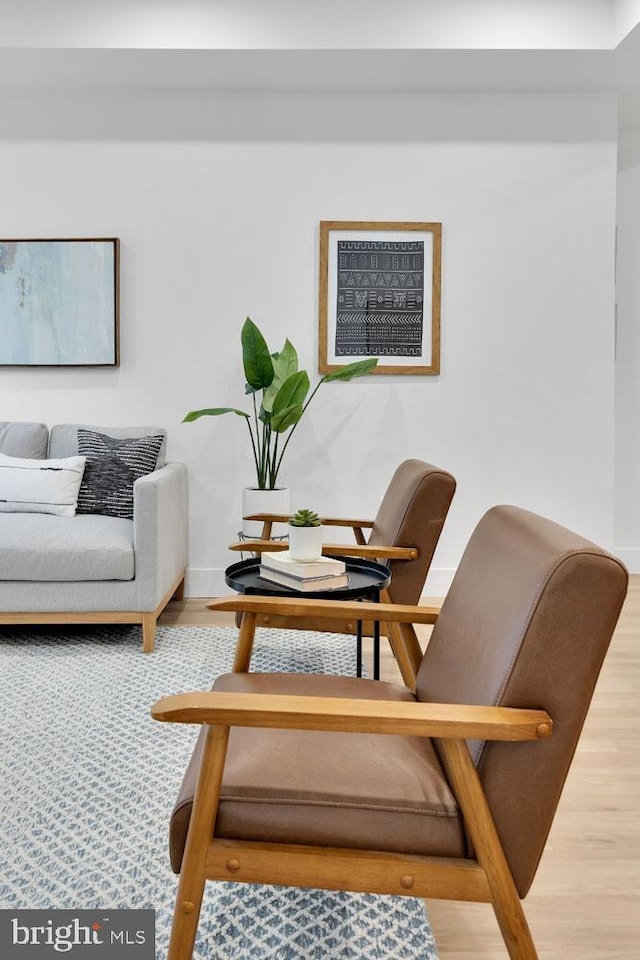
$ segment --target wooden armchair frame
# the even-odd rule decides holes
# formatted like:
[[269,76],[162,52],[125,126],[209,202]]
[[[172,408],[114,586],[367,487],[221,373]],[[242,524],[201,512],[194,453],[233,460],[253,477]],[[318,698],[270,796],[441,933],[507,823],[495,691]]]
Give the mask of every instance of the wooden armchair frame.
[[[355,633],[358,620],[362,621],[362,634],[373,636],[373,621],[380,620],[376,604],[368,620],[361,605],[355,614],[349,615],[343,603],[339,612],[325,616],[325,608],[312,610],[300,615],[294,622],[275,606],[253,623],[252,630],[258,625],[315,630],[327,629],[326,619],[330,616],[336,632]],[[353,556],[373,560],[413,561],[418,557],[418,548],[389,545],[368,546],[363,530],[373,528],[374,521],[368,520],[330,517],[323,519],[323,526],[352,528],[356,542],[352,544],[323,544],[323,554],[334,556]],[[382,625],[381,632],[385,633],[406,685],[412,688],[423,653],[414,630],[399,630],[397,621],[388,621]],[[289,515],[258,513],[244,518],[264,522],[260,539],[232,543],[228,548],[233,551],[246,551],[258,554],[286,550],[287,544],[270,538],[274,522],[287,522]],[[391,603],[389,588],[381,590],[382,603]],[[431,619],[422,622],[433,624],[438,610],[431,606]]]
[[413,689],[416,668],[409,658],[409,651],[421,649],[413,624],[435,624],[439,611],[439,607],[423,605],[419,607],[396,604],[366,602],[338,602],[329,600],[297,599],[243,595],[218,598],[208,603],[207,608],[216,611],[234,611],[242,614],[233,666],[233,672],[248,672],[250,665],[256,627],[262,623],[282,622],[286,624],[291,620],[306,622],[324,621],[341,623],[346,619],[355,623],[359,619],[377,620],[395,627],[394,636],[397,642],[394,650],[402,674],[409,672]]
[[[383,546],[368,547],[363,531],[374,527],[374,521],[332,517],[322,519],[323,526],[347,527],[353,529],[356,544],[323,544],[323,553],[338,556],[356,556],[371,560],[382,559],[411,560],[419,555],[416,547]],[[289,515],[262,513],[247,515],[244,519],[264,522],[260,539],[236,542],[230,545],[229,549],[235,551],[248,551],[254,553],[281,551],[288,549],[286,542],[270,539],[274,522],[288,522]]]
[[[154,705],[151,713],[155,720],[206,725],[207,732],[178,888],[168,960],[186,960],[192,956],[205,882],[211,880],[262,883],[492,903],[511,960],[537,960],[537,955],[514,882],[481,783],[465,741],[475,739],[517,742],[545,739],[552,734],[552,718],[543,710],[436,703],[347,700],[341,698],[242,694],[213,691],[165,697]],[[387,853],[360,850],[216,839],[214,833],[230,727],[235,726],[335,731],[347,734],[374,733],[435,738],[451,788],[456,796],[475,855],[462,859]],[[244,614],[243,625],[278,605],[283,616],[315,615],[318,606],[323,617],[345,604],[260,597],[233,596],[211,602],[210,609],[239,611]],[[376,604],[376,616],[383,621],[396,623],[403,630],[428,621],[426,608]],[[358,616],[357,604],[352,604],[351,616]]]
[[[204,724],[174,809],[171,851],[174,868],[181,871],[170,958],[184,960],[191,955],[205,880],[220,879],[491,902],[511,960],[537,960],[521,904],[535,876],[603,662],[626,595],[629,574],[619,560],[590,541],[548,519],[514,506],[498,505],[481,517],[463,554],[420,666],[414,697],[399,685],[341,677],[314,677],[308,674],[232,674],[217,680],[213,692],[166,698],[152,709],[157,719]],[[236,596],[212,602],[211,608],[240,612],[249,623],[277,609],[284,619],[306,615],[360,615],[363,605],[340,602]],[[375,605],[375,616],[407,637],[433,614],[397,597],[398,603]],[[267,729],[235,732],[223,781],[230,726],[300,729],[299,737]],[[411,805],[426,821],[419,826],[404,817],[414,786],[418,790]],[[366,752],[356,737],[374,732],[377,739]],[[408,741],[390,742],[380,734],[408,736]],[[415,737],[430,738],[417,753]]]

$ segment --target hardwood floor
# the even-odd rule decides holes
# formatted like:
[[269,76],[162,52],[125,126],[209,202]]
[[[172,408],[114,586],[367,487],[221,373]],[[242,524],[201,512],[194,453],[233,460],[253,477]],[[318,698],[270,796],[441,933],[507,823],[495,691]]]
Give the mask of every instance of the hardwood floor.
[[[534,885],[524,904],[541,960],[635,960],[640,954],[640,575],[632,577],[630,589],[593,701]],[[505,960],[507,954],[489,905],[430,901],[427,907],[441,960]],[[159,622],[163,624],[190,624],[233,623],[232,615],[207,612],[203,600],[172,601]],[[397,668],[384,640],[381,667],[383,679],[399,680]]]

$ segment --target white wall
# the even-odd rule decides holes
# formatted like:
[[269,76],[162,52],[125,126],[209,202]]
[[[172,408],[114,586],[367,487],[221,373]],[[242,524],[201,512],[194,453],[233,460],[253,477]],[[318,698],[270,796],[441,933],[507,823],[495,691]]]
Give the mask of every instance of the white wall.
[[638,374],[640,367],[640,272],[638,265],[640,258],[640,129],[629,129],[621,132],[618,186],[617,285],[618,318],[617,331],[616,414],[616,496],[615,541],[618,555],[626,562],[632,572],[640,572],[640,440],[638,436],[638,425],[640,421],[640,380]]
[[320,219],[440,220],[443,227],[442,374],[438,377],[382,377],[325,387],[292,445],[284,475],[296,504],[352,515],[371,515],[398,461],[418,456],[452,470],[460,483],[427,590],[442,594],[471,529],[487,507],[509,501],[546,513],[610,547],[613,543],[614,387],[613,336],[613,263],[616,186],[615,104],[608,97],[275,97],[247,97],[144,104],[134,116],[130,100],[75,105],[54,115],[59,139],[39,140],[34,120],[40,111],[43,131],[53,129],[42,102],[30,111],[8,101],[0,157],[4,236],[120,236],[122,244],[121,368],[115,370],[3,370],[0,379],[1,418],[166,424],[169,431],[169,455],[187,462],[191,470],[190,595],[210,595],[223,590],[220,572],[229,561],[226,545],[239,529],[240,487],[252,478],[245,428],[236,417],[181,426],[181,416],[193,407],[244,403],[238,332],[247,313],[262,327],[275,349],[289,335],[311,373],[317,369],[317,230]]

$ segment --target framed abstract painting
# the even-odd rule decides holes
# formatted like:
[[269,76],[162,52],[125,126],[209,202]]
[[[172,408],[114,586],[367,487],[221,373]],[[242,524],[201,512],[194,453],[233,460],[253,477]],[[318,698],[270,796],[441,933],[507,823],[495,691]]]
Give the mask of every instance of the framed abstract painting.
[[115,238],[98,239],[0,239],[0,366],[117,366],[119,362],[119,240]]
[[424,374],[432,375],[440,373],[441,223],[423,222],[322,221],[320,225],[319,330],[319,371],[327,373],[356,360],[374,356],[380,359],[371,375]]

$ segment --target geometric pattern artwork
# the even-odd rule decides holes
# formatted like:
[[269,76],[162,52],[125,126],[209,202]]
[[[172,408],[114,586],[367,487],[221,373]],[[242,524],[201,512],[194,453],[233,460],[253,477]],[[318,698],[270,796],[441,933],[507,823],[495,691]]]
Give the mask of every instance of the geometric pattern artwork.
[[[177,880],[169,865],[167,834],[170,813],[198,731],[194,726],[153,722],[148,711],[155,700],[170,693],[209,688],[217,674],[230,671],[238,632],[234,627],[158,627],[155,654],[145,657],[140,651],[139,626],[70,626],[58,627],[4,627],[0,633],[0,670],[4,679],[0,694],[0,785],[3,807],[0,819],[0,908],[118,909],[147,907],[156,910],[156,958],[166,957]],[[437,960],[437,953],[421,899],[238,884],[207,884],[194,957],[206,960]],[[355,641],[351,636],[259,629],[252,662],[253,670],[355,674]]]
[[335,351],[336,356],[420,356],[422,351],[424,294],[424,241],[403,241],[337,240],[337,289]]
[[77,513],[84,514],[88,513],[133,519],[133,486],[135,481],[155,469],[163,438],[162,434],[136,438],[115,438],[85,429],[78,429],[78,450],[87,457],[86,464],[78,498]]

